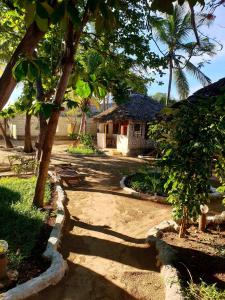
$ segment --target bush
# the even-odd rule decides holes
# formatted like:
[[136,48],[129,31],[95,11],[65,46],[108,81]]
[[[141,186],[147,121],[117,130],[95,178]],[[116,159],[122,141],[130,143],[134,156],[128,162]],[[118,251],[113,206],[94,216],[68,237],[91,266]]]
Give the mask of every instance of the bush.
[[79,142],[77,143],[83,145],[87,148],[94,149],[93,138],[91,134],[80,134],[74,133],[69,135],[72,140],[77,141]]
[[148,193],[153,194],[164,195],[165,193],[164,187],[165,181],[162,177],[160,172],[158,170],[147,167],[140,169],[136,174],[132,175],[128,183],[129,186],[135,190],[139,192]]
[[[36,182],[36,178],[34,177],[26,179],[12,177],[10,178],[4,178],[0,179],[0,209],[1,213],[0,224],[0,237],[8,242],[9,246],[8,254],[11,267],[17,268],[21,261],[29,256],[34,247],[44,219],[46,215],[45,213],[32,206],[32,199],[33,199]],[[47,184],[45,194],[45,202],[49,202],[51,193],[50,188],[50,184]]]

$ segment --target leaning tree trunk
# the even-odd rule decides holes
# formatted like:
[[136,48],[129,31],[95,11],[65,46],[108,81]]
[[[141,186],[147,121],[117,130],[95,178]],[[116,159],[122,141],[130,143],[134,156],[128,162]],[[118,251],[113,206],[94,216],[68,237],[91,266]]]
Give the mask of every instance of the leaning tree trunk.
[[5,143],[5,147],[8,148],[13,148],[13,145],[9,137],[6,132],[6,131],[1,122],[0,123],[0,129],[2,133],[3,138]]
[[10,60],[6,66],[2,75],[0,79],[0,109],[1,111],[7,102],[17,84],[12,74],[12,70],[21,55],[23,55],[28,56],[32,54],[38,43],[44,35],[44,32],[40,31],[35,23],[34,22],[27,30],[23,38],[17,47]]
[[[39,113],[39,133],[38,140],[36,144],[37,151],[36,154],[36,161],[39,162],[41,158],[42,154],[42,150],[46,132],[47,128],[47,122],[45,116],[41,113]],[[41,102],[45,101],[44,100],[43,89],[41,78],[40,78],[36,80],[37,94],[37,100]]]
[[[45,186],[48,174],[48,170],[50,162],[51,153],[55,135],[59,117],[60,115],[60,109],[58,109],[53,111],[48,123],[47,130],[46,132],[42,150],[42,154],[38,172],[37,185],[36,183],[35,193],[33,201],[34,205],[38,207],[43,207],[44,203],[44,196]],[[68,83],[69,77],[72,72],[74,61],[74,39],[73,26],[70,21],[67,30],[67,36],[64,54],[64,64],[62,68],[62,73],[59,80],[56,91],[54,102],[55,106],[60,106],[63,100],[66,89]]]
[[173,67],[172,58],[170,54],[169,63],[169,77],[168,90],[166,102],[166,106],[168,106],[168,105],[170,98],[172,83],[172,75]]
[[24,146],[24,152],[28,153],[32,153],[33,151],[32,143],[31,128],[31,121],[32,115],[27,112],[26,113],[25,129]]

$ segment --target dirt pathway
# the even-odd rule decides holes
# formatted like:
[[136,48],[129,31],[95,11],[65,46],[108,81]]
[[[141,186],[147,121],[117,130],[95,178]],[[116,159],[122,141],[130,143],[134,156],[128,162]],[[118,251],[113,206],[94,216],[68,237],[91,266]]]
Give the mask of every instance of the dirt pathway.
[[148,300],[164,300],[164,294],[162,281],[155,264],[155,255],[154,250],[148,247],[144,242],[147,230],[152,226],[169,217],[169,206],[162,205],[135,199],[124,193],[119,186],[119,180],[123,174],[131,172],[141,166],[142,162],[136,159],[103,157],[99,158],[74,158],[70,156],[63,155],[59,152],[54,154],[54,163],[61,163],[71,162],[75,169],[88,175],[83,186],[66,190],[68,198],[68,219],[66,223],[62,241],[61,252],[68,262],[69,268],[68,274],[58,285],[49,288],[29,300],[37,300],[123,300],[133,299]]

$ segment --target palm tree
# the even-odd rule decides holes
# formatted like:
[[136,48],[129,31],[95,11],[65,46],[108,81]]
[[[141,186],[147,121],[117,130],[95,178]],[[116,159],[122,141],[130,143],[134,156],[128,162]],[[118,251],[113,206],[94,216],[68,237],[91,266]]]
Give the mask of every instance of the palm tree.
[[[175,4],[172,15],[165,15],[165,18],[161,18],[153,17],[150,19],[150,23],[153,29],[153,34],[155,32],[160,42],[165,45],[167,49],[163,53],[157,43],[157,45],[161,53],[165,56],[169,70],[169,77],[167,99],[167,104],[170,98],[172,81],[174,80],[178,93],[181,99],[187,98],[189,91],[189,85],[185,71],[185,70],[195,77],[204,86],[208,85],[211,81],[200,69],[200,67],[195,65],[190,61],[191,57],[201,55],[204,53],[211,55],[213,54],[214,45],[206,38],[200,35],[200,45],[196,42],[192,42],[191,38],[193,34],[193,29],[191,23],[191,15],[189,12],[185,13],[184,8]],[[197,29],[203,24],[202,22],[196,25]]]

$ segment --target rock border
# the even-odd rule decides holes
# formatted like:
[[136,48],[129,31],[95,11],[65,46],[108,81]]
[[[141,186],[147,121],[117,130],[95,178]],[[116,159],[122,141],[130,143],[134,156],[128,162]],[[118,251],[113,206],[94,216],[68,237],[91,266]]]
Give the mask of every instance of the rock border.
[[43,254],[44,257],[51,260],[51,264],[49,268],[44,272],[38,276],[26,282],[11,289],[4,293],[0,294],[0,300],[19,300],[27,298],[41,291],[51,285],[55,285],[63,278],[68,267],[66,262],[61,255],[57,250],[60,240],[62,233],[62,229],[65,218],[65,212],[64,205],[66,198],[65,193],[59,182],[59,178],[55,177],[53,173],[49,172],[50,177],[53,179],[58,198],[56,202],[57,208],[57,214],[55,224],[51,232],[47,245],[45,252]]
[[171,220],[167,221],[164,221],[150,229],[147,235],[146,242],[150,245],[154,245],[158,252],[157,261],[157,265],[160,265],[160,272],[163,278],[165,289],[165,300],[185,300],[180,282],[178,270],[174,267],[174,263],[177,259],[176,257],[177,251],[175,250],[169,245],[161,239],[163,232],[168,231],[177,231],[179,227],[176,222]]
[[132,175],[125,176],[124,175],[120,181],[120,186],[124,191],[133,196],[140,199],[153,201],[154,202],[164,204],[168,204],[166,200],[166,197],[156,195],[156,196],[144,193],[138,192],[133,189],[126,186],[125,183],[125,182],[128,177],[129,176],[133,175],[131,174]]

